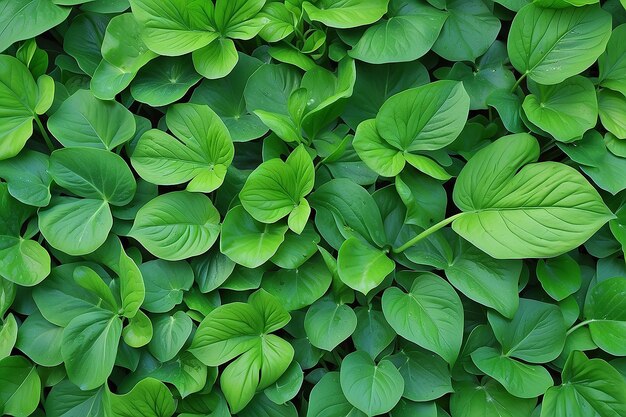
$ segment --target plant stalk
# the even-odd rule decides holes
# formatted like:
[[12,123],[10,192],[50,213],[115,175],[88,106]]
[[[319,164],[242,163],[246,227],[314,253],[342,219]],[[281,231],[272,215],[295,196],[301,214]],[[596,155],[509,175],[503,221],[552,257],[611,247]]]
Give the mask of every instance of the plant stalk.
[[526,78],[527,74],[528,73],[523,73],[520,77],[515,83],[510,91],[511,93],[515,93],[516,90],[524,79]]
[[393,249],[393,253],[401,253],[407,249],[413,246],[425,238],[451,223],[465,213],[458,213],[454,215],[443,220],[420,233],[416,236],[408,241],[404,244],[397,248]]
[[580,328],[588,324],[597,321],[594,319],[590,319],[581,322],[571,328],[566,332],[566,336],[568,336],[575,331]]
[[34,117],[36,123],[51,153],[52,152],[56,149],[55,148],[51,140],[42,123],[38,115],[35,114]]

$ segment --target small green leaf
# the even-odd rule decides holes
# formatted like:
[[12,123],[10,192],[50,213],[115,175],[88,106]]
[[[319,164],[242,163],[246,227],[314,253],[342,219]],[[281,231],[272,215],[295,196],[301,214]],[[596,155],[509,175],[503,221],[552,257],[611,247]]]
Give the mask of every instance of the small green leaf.
[[338,262],[338,273],[341,280],[351,288],[356,290],[365,295],[382,283],[386,276],[395,270],[395,263],[389,258],[383,250],[377,249],[355,237],[351,237],[344,242],[340,247],[337,260]]
[[146,417],[170,417],[174,414],[176,407],[176,403],[171,393],[165,384],[153,378],[146,378],[137,383],[129,393],[122,395],[110,395],[112,417],[132,417],[140,415]]

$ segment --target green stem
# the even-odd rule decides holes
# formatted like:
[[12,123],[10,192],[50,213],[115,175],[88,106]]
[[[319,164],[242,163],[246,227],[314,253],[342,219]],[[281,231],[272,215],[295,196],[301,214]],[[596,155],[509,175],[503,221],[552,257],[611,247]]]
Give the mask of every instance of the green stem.
[[519,86],[522,81],[526,78],[527,74],[528,73],[523,73],[520,77],[515,83],[512,88],[510,92],[513,93],[514,93]]
[[566,336],[568,336],[575,331],[580,328],[588,324],[597,321],[594,319],[590,319],[581,322],[571,328],[566,332]]
[[37,125],[48,147],[50,151],[51,152],[55,150],[55,148],[51,140],[42,123],[38,115],[35,115],[34,118]]
[[432,234],[451,223],[456,219],[463,215],[465,213],[457,213],[457,214],[445,219],[425,230],[401,246],[393,250],[393,253],[401,253]]

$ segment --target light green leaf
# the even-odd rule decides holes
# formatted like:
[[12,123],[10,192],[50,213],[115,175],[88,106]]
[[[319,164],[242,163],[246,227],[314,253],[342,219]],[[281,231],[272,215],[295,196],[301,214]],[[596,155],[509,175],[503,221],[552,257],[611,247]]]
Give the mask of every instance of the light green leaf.
[[339,1],[329,0],[322,0],[313,4],[307,1],[303,3],[302,7],[311,20],[318,21],[329,27],[340,28],[351,28],[370,24],[375,22],[381,18],[387,11],[389,0],[343,0]]
[[10,281],[22,286],[33,286],[38,284],[46,278],[50,272],[50,256],[46,250],[36,241],[32,240],[26,240],[20,237],[0,235],[0,276]]
[[502,384],[509,393],[519,398],[534,398],[544,394],[548,388],[553,385],[553,380],[548,371],[543,366],[537,365],[529,365],[511,358],[503,355],[497,349],[489,347],[481,347],[473,352],[471,355],[472,360],[481,371],[490,376]]
[[599,75],[598,79],[600,85],[626,95],[626,78],[623,73],[626,69],[626,25],[622,25],[615,27],[606,46],[606,50],[598,59]]
[[338,273],[341,280],[351,288],[356,290],[365,295],[382,283],[386,276],[395,270],[395,263],[387,257],[385,251],[376,248],[355,237],[351,237],[344,242],[340,247],[337,260],[338,262]]
[[41,391],[41,383],[40,378],[35,367],[23,357],[19,356],[10,356],[0,360],[0,409],[4,414],[19,417],[26,417],[32,414],[36,409],[40,399]]
[[132,113],[119,103],[115,101],[105,101],[95,98],[89,90],[79,90],[63,102],[59,108],[50,118],[47,125],[51,133],[66,147],[90,147],[110,150],[130,140],[135,133],[136,125]]
[[293,361],[283,375],[272,385],[265,389],[264,393],[271,401],[277,404],[283,404],[292,399],[298,394],[303,382],[303,372],[298,362]]
[[122,395],[110,395],[112,417],[133,417],[137,416],[148,417],[171,417],[174,413],[176,409],[176,403],[171,393],[165,384],[153,378],[146,378],[137,383],[129,393]]
[[519,307],[512,319],[507,319],[494,312],[488,311],[488,319],[496,338],[502,346],[503,356],[517,358],[532,363],[544,363],[549,362],[557,358],[563,349],[565,342],[565,334],[566,328],[563,316],[558,306],[530,299],[521,298]]
[[600,282],[596,284],[590,289],[585,302],[584,313],[585,319],[589,321],[589,328],[593,341],[603,350],[613,355],[620,356],[626,356],[626,311],[624,308],[626,301],[622,295],[626,290],[626,279],[623,277],[615,277]]
[[191,333],[193,327],[193,323],[190,317],[182,311],[178,311],[171,315],[159,315],[153,318],[153,337],[148,346],[149,351],[161,362],[166,362],[174,358],[183,347]]
[[106,202],[98,199],[79,199],[68,197],[58,197],[53,199],[50,206],[43,211],[39,211],[39,226],[42,234],[51,246],[70,255],[84,255],[92,252],[99,248],[106,240],[113,223],[113,220],[109,206]]
[[523,399],[515,397],[507,392],[502,386],[492,379],[485,379],[479,384],[468,381],[464,381],[457,384],[456,388],[450,399],[450,407],[451,415],[455,417],[472,417],[476,416],[487,417],[529,417],[535,407],[536,399]]
[[38,312],[29,316],[22,324],[17,335],[16,347],[36,363],[43,366],[56,366],[62,363],[63,359],[61,353],[63,328],[57,326],[49,322]]
[[100,199],[107,203],[118,206],[122,206],[130,202],[134,196],[136,189],[136,182],[130,169],[122,158],[114,153],[99,149],[89,148],[65,148],[54,151],[50,158],[49,172],[55,182],[62,187],[81,197],[89,199]]
[[343,304],[339,304],[328,298],[324,298],[312,304],[307,311],[304,322],[304,327],[307,337],[312,345],[324,350],[331,351],[347,338],[355,331],[357,324],[357,318],[353,310],[347,305]]
[[606,416],[618,416],[626,413],[626,382],[621,374],[605,361],[601,359],[588,359],[583,352],[574,351],[569,356],[562,373],[562,385],[551,388],[545,394],[540,417],[567,417]]
[[511,26],[507,44],[511,63],[520,73],[528,75],[532,80],[542,84],[556,84],[585,70],[593,64],[604,51],[611,34],[611,15],[595,5],[574,8],[572,7],[557,9],[544,8],[531,4],[525,6],[516,14]]
[[536,162],[539,156],[539,147],[537,141],[527,133],[503,137],[477,152],[462,170],[456,182],[453,194],[454,203],[464,212],[452,224],[453,230],[491,256],[498,259],[511,259],[555,256],[566,252],[582,244],[604,224],[614,216],[605,205],[597,192],[579,172],[565,165],[554,162],[530,163]]
[[95,389],[105,383],[113,368],[117,354],[117,349],[122,329],[122,321],[114,314],[107,311],[101,310],[83,314],[73,319],[63,331],[61,351],[69,379],[83,390]]
[[225,217],[222,227],[222,233],[220,239],[220,251],[227,256],[233,261],[248,268],[256,268],[264,263],[274,255],[283,241],[288,228],[287,225],[279,224],[265,224],[257,221],[241,206],[236,206],[230,210]]
[[[0,360],[10,356],[11,353],[16,344],[17,339],[18,335],[18,325],[14,315],[10,312],[3,321],[2,325],[0,327]],[[23,328],[24,324],[20,327]]]
[[239,195],[240,200],[244,208],[255,220],[265,223],[274,223],[298,208],[301,204],[301,200],[312,191],[315,179],[313,163],[310,156],[302,144],[289,155],[285,162],[277,158],[265,162],[258,166],[250,175],[246,181]]
[[171,185],[184,183],[190,181],[187,187],[188,191],[209,193],[221,186],[234,156],[234,148],[228,130],[216,114],[206,105],[184,103],[174,105],[168,109],[166,118],[168,127],[176,137],[171,136],[158,129],[153,129],[144,133],[139,140],[131,158],[132,164],[142,178],[152,183],[160,185]]
[[567,255],[562,255],[554,258],[538,261],[536,271],[537,277],[545,291],[555,300],[560,301],[579,290],[581,286],[581,270],[576,261]]
[[163,259],[173,261],[187,258],[205,253],[217,239],[220,230],[219,221],[219,214],[207,196],[197,193],[191,193],[184,191],[179,191],[160,195],[143,206],[139,211],[129,235],[139,241],[152,254]]
[[49,156],[35,151],[25,150],[18,155],[12,158],[0,161],[0,176],[7,182],[9,193],[16,199],[25,204],[40,207],[44,207],[48,205],[51,197],[50,188],[50,184],[52,180],[48,172],[49,162]]
[[396,287],[390,287],[383,293],[382,304],[385,317],[398,335],[418,345],[436,353],[449,363],[454,363],[460,351],[463,329],[463,310],[460,299],[452,287],[443,279],[432,274],[424,274],[420,275],[407,272],[407,278],[414,279],[409,293],[405,293]]
[[598,94],[599,115],[603,126],[610,132],[620,139],[626,139],[626,124],[624,120],[625,113],[624,108],[626,104],[626,97],[624,97],[623,93],[606,90],[601,90]]
[[238,62],[238,54],[234,43],[231,39],[225,38],[219,38],[206,46],[193,52],[192,54],[194,67],[198,73],[208,79],[218,79],[224,77],[230,73]]
[[544,86],[529,82],[529,88],[532,94],[525,97],[522,107],[529,121],[541,129],[549,133],[557,140],[563,142],[569,142],[580,138],[586,131],[595,127],[597,121],[598,105],[594,86],[590,80],[581,76],[574,76],[556,85]]

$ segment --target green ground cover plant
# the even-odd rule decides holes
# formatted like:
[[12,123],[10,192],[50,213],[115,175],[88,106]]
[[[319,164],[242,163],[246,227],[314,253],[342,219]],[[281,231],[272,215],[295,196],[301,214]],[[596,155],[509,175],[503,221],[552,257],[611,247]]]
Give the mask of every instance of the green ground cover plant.
[[613,0],[0,0],[0,415],[24,417],[364,417],[626,417],[626,2]]

